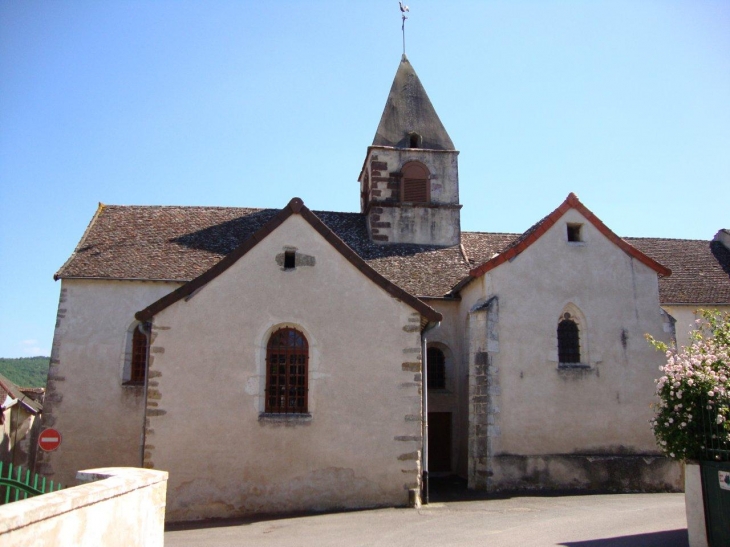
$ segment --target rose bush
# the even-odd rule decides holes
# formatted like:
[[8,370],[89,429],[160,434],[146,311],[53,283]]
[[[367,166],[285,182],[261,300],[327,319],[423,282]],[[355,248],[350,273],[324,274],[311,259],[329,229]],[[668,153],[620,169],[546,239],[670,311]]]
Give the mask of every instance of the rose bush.
[[691,333],[689,346],[680,348],[669,348],[664,344],[647,335],[651,344],[658,349],[666,352],[667,363],[659,368],[663,374],[656,382],[656,392],[660,401],[654,405],[655,415],[651,423],[658,445],[667,456],[679,460],[701,459],[706,448],[730,449],[730,312],[700,310],[701,317],[697,321],[697,329]]

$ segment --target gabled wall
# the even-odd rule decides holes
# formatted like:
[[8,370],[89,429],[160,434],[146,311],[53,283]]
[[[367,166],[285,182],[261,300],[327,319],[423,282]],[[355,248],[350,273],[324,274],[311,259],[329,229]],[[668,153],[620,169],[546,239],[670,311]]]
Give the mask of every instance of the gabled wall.
[[[679,468],[660,457],[649,424],[654,398],[654,380],[665,357],[651,348],[644,338],[646,332],[661,340],[670,340],[671,323],[659,306],[657,273],[623,251],[605,237],[576,210],[572,209],[512,261],[503,263],[466,286],[462,293],[462,315],[469,318],[470,402],[470,487],[492,490],[523,488],[588,488],[622,490],[661,490],[679,488]],[[576,367],[558,364],[557,327],[560,317],[567,310],[579,321],[582,363]],[[566,223],[582,224],[582,242],[567,242]]]
[[[418,488],[420,475],[421,421],[420,315],[366,278],[299,215],[293,215],[224,272],[191,295],[158,313],[154,319],[146,441],[145,466],[170,471],[167,519],[172,521],[291,511],[408,504],[409,490]],[[309,416],[264,416],[265,363],[266,347],[271,331],[286,325],[304,332],[309,344]],[[284,270],[281,258],[286,250],[296,250],[296,268]]]

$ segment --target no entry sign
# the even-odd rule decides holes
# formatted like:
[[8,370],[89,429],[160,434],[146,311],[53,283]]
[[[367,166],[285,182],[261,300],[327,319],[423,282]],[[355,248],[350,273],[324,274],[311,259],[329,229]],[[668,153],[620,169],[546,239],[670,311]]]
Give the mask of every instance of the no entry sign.
[[51,451],[55,450],[60,446],[61,440],[61,436],[59,432],[54,429],[50,428],[46,429],[40,433],[38,441],[38,445],[42,450],[47,451]]

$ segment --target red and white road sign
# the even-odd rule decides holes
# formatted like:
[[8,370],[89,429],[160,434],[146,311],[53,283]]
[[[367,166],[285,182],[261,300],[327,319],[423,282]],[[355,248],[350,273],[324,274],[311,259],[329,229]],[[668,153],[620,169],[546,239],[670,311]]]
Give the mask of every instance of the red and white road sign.
[[56,429],[50,428],[46,429],[40,433],[38,441],[38,445],[42,450],[47,451],[54,451],[60,446],[61,442],[61,435]]

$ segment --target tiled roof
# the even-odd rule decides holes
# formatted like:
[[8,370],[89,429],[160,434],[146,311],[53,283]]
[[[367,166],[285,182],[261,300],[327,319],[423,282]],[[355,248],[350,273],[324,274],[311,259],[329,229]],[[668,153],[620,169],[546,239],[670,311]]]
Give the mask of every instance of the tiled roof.
[[[261,228],[280,211],[275,209],[159,206],[105,206],[101,205],[74,253],[56,274],[56,278],[85,278],[189,281],[205,272]],[[442,297],[469,275],[469,271],[524,240],[533,230],[520,234],[462,232],[462,246],[442,247],[404,244],[382,245],[371,242],[367,233],[365,216],[358,213],[314,211],[317,217],[377,272],[414,296]],[[625,238],[632,246],[673,271],[673,275],[660,279],[661,302],[730,303],[730,253],[717,242],[661,239]]]
[[672,275],[660,280],[660,301],[666,304],[730,304],[730,251],[719,241],[648,238],[624,238],[633,246],[671,269]]
[[364,275],[394,297],[399,299],[421,314],[423,328],[429,322],[441,322],[442,315],[426,304],[378,272],[349,247],[322,220],[305,206],[300,198],[293,198],[286,207],[279,211],[259,229],[213,266],[191,281],[183,285],[136,314],[137,320],[146,321],[170,305],[191,294],[222,273],[276,229],[292,215],[299,215],[347,260]]

